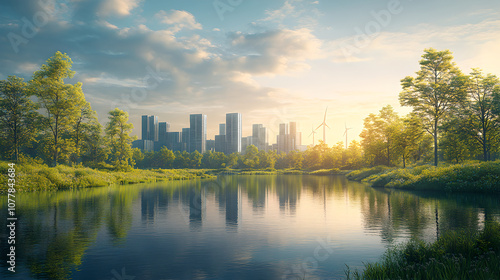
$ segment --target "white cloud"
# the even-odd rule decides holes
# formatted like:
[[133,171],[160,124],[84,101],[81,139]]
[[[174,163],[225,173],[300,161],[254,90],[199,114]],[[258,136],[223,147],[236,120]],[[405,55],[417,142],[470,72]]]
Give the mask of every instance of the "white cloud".
[[101,4],[99,8],[98,13],[103,16],[113,15],[122,16],[126,16],[130,15],[132,10],[138,7],[141,0],[106,0],[101,3]]
[[190,13],[186,11],[172,10],[169,13],[162,10],[155,15],[155,17],[159,18],[161,22],[173,26],[169,29],[175,33],[183,29],[193,30],[198,29],[202,29],[202,25],[196,21],[195,17]]

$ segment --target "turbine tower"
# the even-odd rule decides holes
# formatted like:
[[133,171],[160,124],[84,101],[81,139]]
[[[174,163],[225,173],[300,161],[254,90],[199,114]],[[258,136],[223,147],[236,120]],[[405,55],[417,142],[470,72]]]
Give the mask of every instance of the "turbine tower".
[[328,125],[326,123],[326,117],[328,106],[325,111],[324,120],[316,129],[316,130],[320,128],[322,125],[323,127],[323,142],[326,143],[326,127],[328,127],[330,129]]
[[351,128],[347,128],[346,123],[345,126],[345,130],[344,134],[346,138],[346,151],[348,148],[348,130],[353,129]]
[[315,140],[314,142],[315,139],[314,134],[318,133],[313,129],[315,128],[311,127],[312,131],[310,135],[309,136],[310,138],[312,134],[313,140],[313,147],[315,144]]

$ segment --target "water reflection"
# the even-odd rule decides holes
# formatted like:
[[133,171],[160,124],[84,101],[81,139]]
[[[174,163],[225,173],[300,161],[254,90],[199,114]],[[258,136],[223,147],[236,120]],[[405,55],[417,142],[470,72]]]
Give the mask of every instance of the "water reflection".
[[[358,183],[348,182],[343,176],[224,176],[215,181],[185,181],[42,193],[19,194],[17,204],[18,225],[16,247],[17,275],[6,273],[6,254],[0,255],[0,278],[37,279],[112,279],[111,271],[127,266],[127,273],[142,279],[280,279],[284,273],[314,254],[317,238],[332,238],[337,246],[333,255],[318,264],[317,268],[308,271],[307,279],[320,279],[342,276],[344,265],[361,266],[361,262],[376,260],[386,248],[406,239],[416,237],[433,241],[444,231],[451,229],[480,229],[486,220],[500,220],[500,201],[498,196],[423,193],[373,189]],[[6,199],[3,195],[0,199],[0,215],[7,217]],[[7,240],[7,227],[0,228],[0,240]],[[4,241],[0,245],[2,252],[6,252],[9,245]]]

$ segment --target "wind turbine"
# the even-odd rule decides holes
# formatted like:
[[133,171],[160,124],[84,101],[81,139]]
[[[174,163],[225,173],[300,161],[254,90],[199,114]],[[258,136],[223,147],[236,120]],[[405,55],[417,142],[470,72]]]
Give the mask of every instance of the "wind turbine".
[[312,134],[313,140],[313,145],[314,147],[315,143],[314,139],[315,141],[314,134],[318,133],[313,129],[315,128],[311,127],[312,129],[312,131],[310,135],[309,136],[310,138]]
[[328,106],[325,111],[324,120],[316,129],[316,130],[320,128],[322,125],[323,127],[323,142],[326,143],[326,127],[328,127],[330,129],[328,125],[326,123],[326,117]]
[[345,130],[344,134],[346,137],[346,149],[348,149],[348,130],[353,129],[351,128],[347,128],[346,123],[345,126]]

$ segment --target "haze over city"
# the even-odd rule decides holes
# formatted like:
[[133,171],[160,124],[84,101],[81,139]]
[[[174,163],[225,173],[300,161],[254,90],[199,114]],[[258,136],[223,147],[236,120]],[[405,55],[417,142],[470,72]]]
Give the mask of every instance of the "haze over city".
[[[243,136],[251,135],[251,124],[262,124],[269,129],[269,139],[275,139],[279,124],[296,121],[302,134],[302,144],[311,144],[310,131],[322,122],[325,108],[329,106],[326,135],[328,145],[344,140],[344,126],[352,127],[349,133],[351,139],[359,139],[365,117],[389,104],[403,115],[411,109],[399,107],[400,80],[420,69],[418,62],[425,48],[450,49],[458,66],[467,74],[472,67],[481,67],[485,73],[500,73],[500,52],[500,2],[491,0],[475,1],[328,1],[295,0],[279,1],[153,1],[125,0],[87,1],[41,1],[29,0],[0,5],[0,80],[12,74],[28,79],[56,50],[66,53],[73,59],[75,75],[68,83],[82,82],[85,96],[99,116],[102,123],[106,122],[106,113],[116,107],[129,112],[135,135],[140,136],[140,119],[143,114],[157,115],[160,119],[171,123],[173,132],[189,125],[189,114],[207,114],[207,139],[213,139],[218,132],[218,124],[224,122],[226,113],[237,112],[242,114]],[[315,138],[321,139],[321,128]]]

